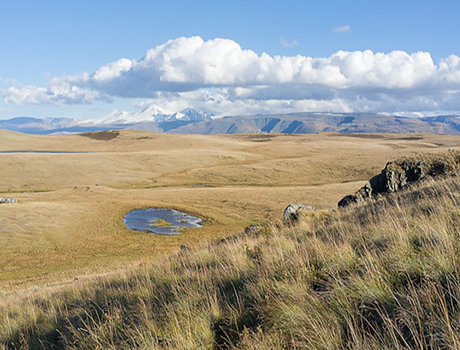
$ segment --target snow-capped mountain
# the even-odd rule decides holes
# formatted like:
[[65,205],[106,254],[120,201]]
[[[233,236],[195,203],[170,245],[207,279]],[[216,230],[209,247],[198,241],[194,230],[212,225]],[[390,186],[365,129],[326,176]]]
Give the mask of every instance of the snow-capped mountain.
[[139,122],[160,122],[167,118],[167,117],[171,114],[159,107],[152,105],[142,110],[137,112],[132,115],[132,120]]
[[210,120],[212,119],[210,114],[202,111],[198,111],[194,109],[189,108],[173,114],[169,116],[166,120],[169,121],[179,121],[177,120],[186,121],[201,121]]
[[0,128],[27,133],[45,134],[56,133],[76,133],[80,132],[130,128],[135,129],[149,130],[159,132],[167,131],[196,122],[212,120],[210,113],[199,111],[189,108],[183,110],[179,112],[171,113],[153,105],[136,112],[132,112],[121,110],[115,110],[103,117],[98,119],[45,118],[46,119],[24,117],[5,120],[0,120]]
[[113,124],[124,124],[129,123],[128,119],[129,120],[131,116],[131,113],[121,110],[115,110],[110,113],[104,117],[100,119],[88,121],[88,124],[98,125]]
[[160,123],[164,122],[181,121],[196,122],[198,121],[211,120],[211,114],[202,111],[198,111],[190,108],[185,109],[179,112],[173,113],[168,113],[162,109],[156,106],[150,106],[134,113],[122,110],[116,110],[110,113],[103,118],[84,122],[83,124],[90,125],[119,125],[143,123],[153,122]]
[[120,125],[133,124],[147,122],[159,122],[164,120],[171,115],[160,108],[156,106],[150,106],[142,110],[135,112],[130,112],[122,110],[115,110],[100,119],[96,119],[83,121],[79,125]]

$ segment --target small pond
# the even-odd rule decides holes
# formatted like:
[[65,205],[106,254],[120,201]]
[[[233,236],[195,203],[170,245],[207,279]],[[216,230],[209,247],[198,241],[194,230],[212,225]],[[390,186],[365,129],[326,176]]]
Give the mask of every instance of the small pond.
[[159,208],[150,208],[146,209],[142,209],[134,210],[126,214],[123,221],[127,228],[149,233],[170,235],[179,234],[183,228],[196,228],[201,227],[202,220],[196,217],[178,211]]

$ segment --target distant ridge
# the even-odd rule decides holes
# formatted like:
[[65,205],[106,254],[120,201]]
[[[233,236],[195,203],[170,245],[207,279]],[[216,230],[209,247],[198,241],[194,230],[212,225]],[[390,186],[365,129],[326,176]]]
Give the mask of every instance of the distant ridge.
[[242,116],[231,116],[220,118],[215,118],[209,113],[188,108],[176,113],[168,114],[155,107],[149,107],[141,111],[134,113],[123,111],[115,111],[100,119],[77,119],[63,118],[45,119],[22,117],[5,120],[0,120],[0,129],[32,134],[52,134],[75,133],[125,129],[135,129],[161,133],[196,134],[280,133],[305,134],[325,132],[354,133],[424,133],[447,134],[460,134],[460,116],[440,116],[413,118],[366,113],[314,113],[308,112],[300,113]]
[[341,114],[321,113],[294,113],[292,114],[283,114],[227,117],[191,124],[174,129],[170,132],[185,134],[225,134],[248,133],[297,133],[304,134],[326,132],[355,133],[419,133],[423,132],[441,134],[460,134],[460,116],[443,116],[420,118],[412,118],[363,113],[345,113]]

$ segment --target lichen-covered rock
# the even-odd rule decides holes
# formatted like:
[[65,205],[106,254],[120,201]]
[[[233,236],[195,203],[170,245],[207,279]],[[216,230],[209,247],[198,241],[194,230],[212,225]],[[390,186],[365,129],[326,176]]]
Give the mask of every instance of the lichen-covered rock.
[[373,189],[370,182],[368,180],[365,185],[360,190],[356,192],[357,201],[362,201],[371,199],[373,195]]
[[293,223],[299,220],[299,218],[301,215],[302,211],[309,212],[315,211],[313,207],[301,204],[289,204],[285,209],[284,211],[283,218],[285,224]]
[[380,195],[388,193],[396,192],[406,187],[408,184],[419,181],[427,177],[432,177],[440,175],[453,175],[458,173],[460,166],[460,152],[455,150],[449,150],[448,152],[437,154],[420,154],[413,157],[404,157],[392,162],[387,163],[385,167],[380,174],[373,177],[359,190],[355,194],[346,196],[339,201],[338,206],[342,208],[351,204],[371,200]]

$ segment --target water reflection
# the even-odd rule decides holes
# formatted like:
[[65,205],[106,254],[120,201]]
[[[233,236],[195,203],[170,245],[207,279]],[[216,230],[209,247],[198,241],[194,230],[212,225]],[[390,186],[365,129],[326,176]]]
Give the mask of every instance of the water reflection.
[[147,209],[140,209],[132,211],[126,214],[124,218],[124,223],[127,228],[150,233],[171,235],[180,233],[183,228],[191,228],[201,227],[202,220],[201,219],[179,211],[159,208],[149,208]]

